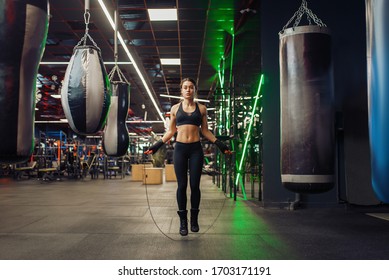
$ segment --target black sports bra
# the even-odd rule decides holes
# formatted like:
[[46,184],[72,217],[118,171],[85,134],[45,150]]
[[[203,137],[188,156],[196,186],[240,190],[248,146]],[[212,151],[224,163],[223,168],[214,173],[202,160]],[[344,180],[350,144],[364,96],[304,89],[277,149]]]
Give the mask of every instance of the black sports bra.
[[182,107],[182,102],[181,102],[177,111],[176,116],[176,126],[178,126],[188,124],[199,126],[201,125],[202,121],[202,119],[201,112],[200,112],[198,104],[196,103],[196,110],[190,113],[185,112]]

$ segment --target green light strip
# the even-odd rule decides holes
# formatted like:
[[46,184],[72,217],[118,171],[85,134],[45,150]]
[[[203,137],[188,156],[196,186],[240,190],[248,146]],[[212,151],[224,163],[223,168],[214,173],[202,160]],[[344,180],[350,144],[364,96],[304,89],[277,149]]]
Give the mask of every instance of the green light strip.
[[[235,40],[235,36],[233,32],[232,34],[232,44],[231,51],[230,68],[230,74],[229,81],[231,87],[232,79],[233,68],[234,52]],[[231,29],[233,29],[232,27]]]
[[[225,83],[225,58],[223,54],[222,59],[222,86],[221,84],[222,90],[222,102],[221,119],[221,123],[223,124],[225,119],[223,121],[223,114],[225,114],[225,93],[224,89]],[[223,132],[223,126],[222,124],[220,127],[220,132]]]
[[230,56],[230,71],[229,82],[230,92],[229,96],[227,100],[228,104],[227,103],[226,117],[227,115],[226,123],[227,131],[229,132],[231,125],[230,121],[231,122],[230,118],[231,110],[230,111],[231,105],[231,98],[232,92],[231,94],[232,84],[232,78],[233,68],[234,56],[235,40],[234,29],[233,27],[231,28],[232,34],[231,55]]
[[[218,73],[219,81],[221,89],[222,96],[221,101],[221,109],[219,109],[219,119],[218,134],[220,135],[222,130],[223,124],[223,118],[222,118],[224,110],[223,106],[224,104],[224,76],[225,60],[224,56],[222,56],[218,67]],[[220,65],[221,63],[222,67]]]
[[[235,184],[238,185],[238,184],[242,170],[243,164],[245,159],[247,147],[249,140],[250,135],[254,120],[255,112],[258,103],[260,91],[261,91],[261,86],[263,82],[263,74],[261,74],[260,81],[258,87],[257,93],[255,97],[254,105],[252,110],[251,115],[249,126],[246,136],[245,140],[242,154],[238,170],[238,172]],[[248,199],[247,198],[245,190],[243,183],[242,186],[242,191],[244,199]]]

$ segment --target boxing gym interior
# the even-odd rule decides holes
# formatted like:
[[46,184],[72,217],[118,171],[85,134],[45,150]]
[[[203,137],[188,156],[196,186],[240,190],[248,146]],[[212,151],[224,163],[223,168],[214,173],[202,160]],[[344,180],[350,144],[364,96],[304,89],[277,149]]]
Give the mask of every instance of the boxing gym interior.
[[[387,96],[389,64],[386,52],[389,48],[388,25],[389,5],[387,1],[223,0],[49,0],[49,9],[45,1],[6,1],[1,2],[0,147],[0,259],[6,260],[362,260],[388,259],[389,253],[389,153],[387,142],[389,121]],[[214,144],[202,138],[201,142],[205,158],[202,169],[200,210],[198,218],[200,230],[181,237],[176,197],[177,182],[172,155],[175,145],[174,138],[153,155],[143,153],[167,131],[172,106],[180,102],[180,80],[192,77],[197,83],[197,102],[206,105],[209,130],[232,150],[232,155],[222,154]]]

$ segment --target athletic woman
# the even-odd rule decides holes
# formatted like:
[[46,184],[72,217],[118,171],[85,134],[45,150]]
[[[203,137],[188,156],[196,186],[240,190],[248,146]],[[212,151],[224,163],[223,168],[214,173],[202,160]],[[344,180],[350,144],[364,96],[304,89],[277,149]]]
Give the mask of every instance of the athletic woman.
[[150,154],[155,153],[161,146],[172,138],[177,131],[177,133],[174,151],[173,162],[178,184],[176,196],[178,205],[178,214],[180,218],[180,228],[179,233],[183,236],[188,235],[187,204],[187,198],[186,193],[188,177],[188,169],[189,171],[191,194],[190,199],[191,205],[190,214],[191,232],[199,232],[198,217],[201,194],[200,189],[200,180],[204,157],[202,146],[200,140],[200,132],[207,139],[218,146],[222,153],[231,154],[231,152],[227,146],[213,135],[208,129],[207,116],[207,111],[205,106],[194,101],[197,89],[196,82],[190,78],[186,78],[182,80],[180,87],[183,100],[179,103],[171,107],[170,116],[170,124],[168,130],[161,139],[148,149],[145,153]]

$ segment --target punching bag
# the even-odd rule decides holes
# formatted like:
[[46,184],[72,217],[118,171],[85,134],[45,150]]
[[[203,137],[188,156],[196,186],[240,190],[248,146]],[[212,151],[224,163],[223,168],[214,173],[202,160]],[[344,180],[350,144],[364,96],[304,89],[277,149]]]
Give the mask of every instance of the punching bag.
[[1,140],[0,151],[0,162],[9,163],[13,163],[25,161],[31,156],[34,145],[34,128],[35,104],[36,78],[40,61],[44,50],[48,28],[48,0],[5,0],[0,2],[0,130],[3,136]]
[[368,94],[368,111],[371,164],[372,185],[377,198],[383,202],[389,203],[389,109],[389,14],[389,2],[386,0],[366,0],[367,38]]
[[105,124],[110,104],[111,93],[110,82],[108,78],[104,64],[101,57],[100,49],[95,46],[88,45],[75,46],[73,54],[67,67],[61,91],[61,101],[64,112],[70,126],[73,131],[79,134],[86,135],[90,135],[95,134],[101,130]]
[[112,91],[111,104],[105,129],[103,137],[103,148],[106,155],[114,157],[120,157],[124,156],[127,152],[129,145],[129,136],[127,127],[126,122],[128,113],[129,97],[129,84],[120,82],[112,82]]
[[281,179],[283,186],[294,192],[301,193],[318,193],[330,190],[334,184],[335,145],[333,95],[333,78],[331,52],[331,39],[329,29],[321,26],[311,25],[307,26],[301,26],[285,29],[280,35],[280,77],[281,121]]

